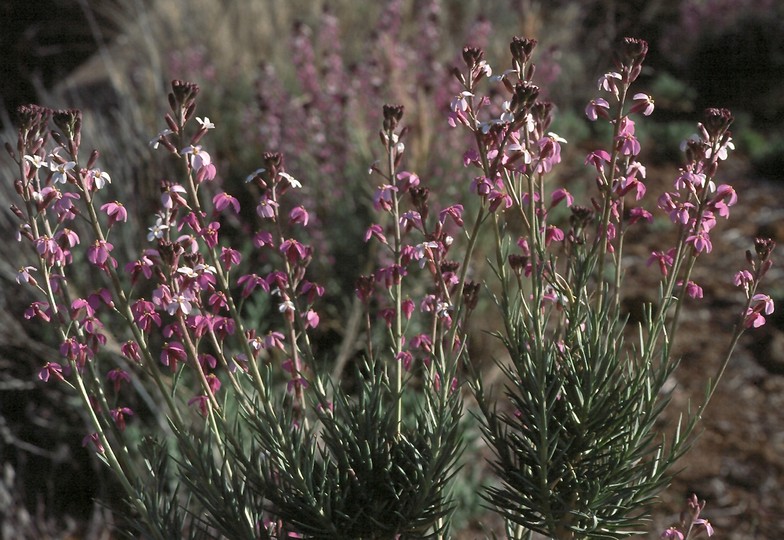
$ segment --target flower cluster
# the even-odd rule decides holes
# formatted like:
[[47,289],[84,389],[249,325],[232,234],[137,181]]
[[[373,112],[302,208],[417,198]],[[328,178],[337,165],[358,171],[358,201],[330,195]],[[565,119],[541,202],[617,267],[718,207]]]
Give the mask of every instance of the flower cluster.
[[[19,240],[29,245],[36,261],[19,269],[16,280],[41,294],[24,314],[56,328],[61,358],[42,367],[39,379],[67,383],[79,396],[91,422],[86,439],[116,473],[135,512],[154,537],[165,538],[172,524],[161,523],[146,484],[162,485],[149,456],[137,460],[124,433],[129,424],[145,428],[132,387],[147,384],[161,400],[176,442],[182,483],[197,497],[173,500],[228,537],[307,537],[312,533],[366,537],[448,534],[448,488],[461,443],[462,386],[466,381],[478,404],[481,429],[496,455],[493,467],[505,488],[487,487],[483,496],[510,524],[510,536],[522,537],[524,528],[554,537],[627,534],[652,494],[668,483],[668,473],[712,395],[742,332],[763,325],[775,306],[757,287],[772,266],[773,241],[759,238],[734,282],[747,298],[727,354],[696,415],[664,447],[652,432],[667,399],[664,386],[677,364],[670,353],[685,297],[702,298],[703,289],[690,278],[698,258],[712,251],[711,232],[738,200],[732,186],[716,184],[717,169],[733,147],[728,110],[708,109],[696,135],[684,144],[685,160],[672,189],[658,197],[658,206],[677,230],[676,243],[652,252],[649,262],[661,271],[660,296],[647,308],[634,349],[624,345],[624,239],[628,228],[654,217],[644,206],[647,189],[634,122],[654,112],[654,98],[633,90],[649,46],[643,40],[626,38],[616,51],[615,68],[598,79],[598,95],[585,108],[587,119],[612,126],[608,147],[592,150],[585,159],[597,190],[583,207],[567,189],[549,183],[567,141],[550,130],[554,109],[533,82],[535,39],[513,38],[510,68],[497,74],[476,45],[463,48],[445,124],[468,134],[473,146],[462,153],[466,199],[449,199],[408,167],[409,143],[403,105],[384,105],[379,136],[385,156],[370,167],[377,184],[371,202],[377,216],[363,237],[378,254],[372,272],[357,279],[355,291],[365,315],[365,343],[357,360],[359,388],[350,392],[341,386],[339,369],[330,384],[311,337],[324,315],[316,309],[326,290],[310,276],[316,249],[304,239],[319,221],[279,152],[262,153],[260,166],[245,178],[255,211],[224,190],[207,143],[214,122],[195,115],[199,85],[173,80],[165,126],[149,143],[179,161],[181,176],[160,182],[160,204],[136,256],[114,246],[129,215],[123,203],[108,196],[112,181],[93,150],[84,164],[80,156],[82,114],[27,105],[18,111],[18,145],[6,147],[20,170],[15,185],[21,204],[12,208],[19,221]],[[480,302],[486,290],[501,314],[500,328],[490,328],[503,345],[506,407],[497,407],[485,388],[481,368],[469,345],[471,315],[489,308]],[[308,31],[300,27],[294,52],[304,86],[319,107],[343,115],[337,80],[318,81]],[[699,515],[705,505],[692,496],[679,524],[661,537],[682,540],[714,529]],[[245,245],[232,245],[226,224],[248,219]],[[94,280],[79,294],[71,278],[85,267]],[[478,255],[481,247],[497,282],[487,282]],[[341,71],[338,50],[329,56],[332,75]],[[327,134],[327,126],[313,126],[314,134]],[[374,519],[382,509],[390,522]]]

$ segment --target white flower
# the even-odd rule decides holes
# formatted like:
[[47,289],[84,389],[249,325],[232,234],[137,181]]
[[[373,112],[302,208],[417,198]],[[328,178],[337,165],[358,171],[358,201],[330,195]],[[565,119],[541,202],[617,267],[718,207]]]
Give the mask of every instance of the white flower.
[[32,166],[36,169],[40,169],[45,163],[43,159],[38,155],[25,155],[24,158],[26,161],[30,162]]
[[288,182],[292,188],[301,188],[302,184],[296,179],[289,174],[285,172],[280,172],[279,175],[288,181]]
[[209,118],[207,117],[202,118],[196,117],[196,121],[200,124],[201,128],[206,130],[213,129],[215,128],[215,124],[211,122]]
[[99,190],[103,188],[107,183],[111,183],[110,175],[106,172],[97,168],[90,171],[90,173],[93,177],[95,187]]
[[252,181],[258,176],[266,171],[266,169],[264,168],[261,168],[257,169],[246,177],[245,182],[248,183]]
[[182,294],[180,294],[175,297],[172,300],[166,307],[168,314],[174,316],[179,309],[185,315],[190,314],[192,310],[192,306],[189,298]]
[[166,128],[160,132],[153,138],[149,141],[149,145],[154,149],[156,149],[159,147],[161,139],[173,133],[172,129]]
[[164,233],[170,226],[163,224],[163,219],[159,214],[154,225],[148,229],[150,231],[147,236],[147,240],[151,242],[157,239],[163,238]]
[[58,163],[51,161],[48,165],[51,171],[54,173],[52,177],[54,183],[61,183],[65,184],[67,181],[67,172],[74,168],[76,164],[72,160],[64,163]]

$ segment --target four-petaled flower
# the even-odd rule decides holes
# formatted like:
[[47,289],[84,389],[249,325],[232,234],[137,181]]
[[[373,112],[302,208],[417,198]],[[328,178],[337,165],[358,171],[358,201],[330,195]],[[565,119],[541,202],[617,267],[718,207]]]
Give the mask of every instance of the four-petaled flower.
[[68,161],[63,163],[58,163],[54,161],[49,162],[49,167],[52,172],[52,181],[55,183],[61,183],[66,184],[68,177],[68,172],[74,168],[76,164],[72,161]]

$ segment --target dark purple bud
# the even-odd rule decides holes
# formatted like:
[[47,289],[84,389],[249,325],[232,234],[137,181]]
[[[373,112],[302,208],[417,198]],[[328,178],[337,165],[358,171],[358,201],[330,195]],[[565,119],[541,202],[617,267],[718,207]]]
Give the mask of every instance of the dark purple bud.
[[721,108],[709,108],[704,111],[705,119],[703,125],[705,129],[712,138],[717,138],[722,137],[733,121],[734,119],[731,113],[728,109]]
[[375,276],[372,274],[368,276],[362,275],[356,280],[355,291],[360,300],[364,302],[368,302],[372,296],[375,284]]
[[80,110],[76,109],[61,109],[54,112],[52,118],[54,123],[68,140],[75,140],[79,139],[82,122],[82,114]]
[[402,105],[395,105],[385,104],[383,107],[383,115],[384,119],[383,124],[383,128],[385,132],[390,132],[395,130],[403,116],[404,106]]
[[[199,86],[195,83],[179,80],[173,80],[171,84],[173,97],[176,105],[180,107],[187,108],[193,103],[200,90]],[[176,106],[171,108],[176,111]],[[170,96],[170,106],[172,99]]]
[[775,243],[772,239],[768,238],[756,238],[754,241],[755,246],[755,250],[760,261],[768,261],[772,252],[775,247]]
[[636,38],[626,37],[622,41],[618,54],[621,65],[629,67],[639,67],[644,60],[648,50],[648,43],[644,40]]
[[168,112],[165,116],[165,120],[169,128],[173,133],[177,134],[179,131],[177,124],[174,119],[173,119],[169,113]]
[[534,104],[539,94],[539,87],[527,81],[523,81],[515,84],[514,92],[511,100],[510,109],[514,115],[517,122],[523,117]]
[[469,312],[474,310],[476,308],[478,301],[478,295],[480,287],[480,283],[471,281],[467,281],[464,285],[462,295],[464,304],[466,308]]
[[266,152],[263,156],[263,164],[265,169],[269,172],[270,178],[274,180],[277,177],[278,173],[282,171],[283,165],[283,154],[276,152]]
[[537,40],[514,36],[510,45],[510,49],[514,62],[522,66],[526,64],[530,59],[533,51],[537,44]]
[[480,63],[483,59],[484,55],[484,51],[479,48],[467,46],[463,48],[462,57],[467,67],[471,70]]
[[508,257],[508,261],[513,271],[518,277],[522,276],[524,270],[528,262],[528,257],[524,255],[518,254],[510,254]]
[[95,165],[99,156],[100,155],[98,150],[93,150],[91,153],[86,166],[87,169],[92,169]]

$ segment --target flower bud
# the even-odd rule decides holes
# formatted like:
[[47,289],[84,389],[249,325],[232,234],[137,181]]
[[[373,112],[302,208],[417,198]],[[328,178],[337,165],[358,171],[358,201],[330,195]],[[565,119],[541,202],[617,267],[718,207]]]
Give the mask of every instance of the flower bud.
[[533,51],[537,44],[537,39],[531,39],[515,36],[510,44],[510,49],[514,63],[520,66],[525,65],[530,59]]
[[720,108],[709,108],[705,110],[705,120],[703,124],[704,128],[711,137],[717,139],[722,137],[733,121],[734,119],[731,113],[728,109]]
[[483,60],[484,55],[484,51],[479,48],[467,46],[463,48],[462,57],[467,67],[471,70]]
[[402,117],[404,109],[404,105],[397,105],[385,104],[383,107],[383,118],[384,116],[383,127],[385,132],[390,132],[396,129]]

